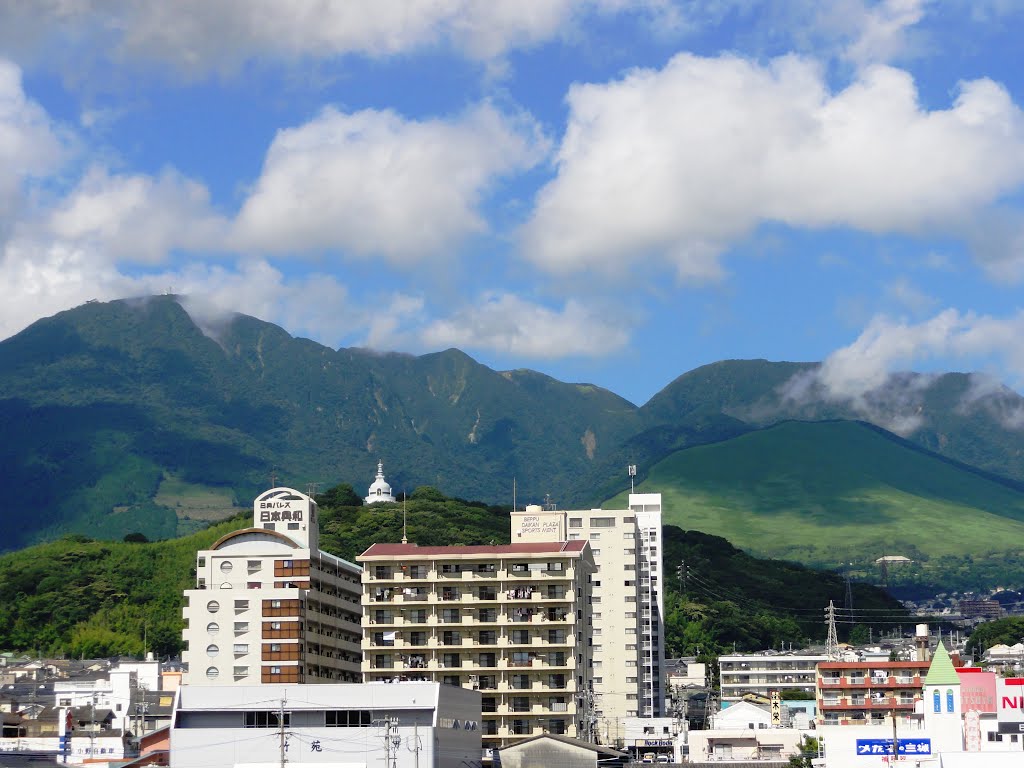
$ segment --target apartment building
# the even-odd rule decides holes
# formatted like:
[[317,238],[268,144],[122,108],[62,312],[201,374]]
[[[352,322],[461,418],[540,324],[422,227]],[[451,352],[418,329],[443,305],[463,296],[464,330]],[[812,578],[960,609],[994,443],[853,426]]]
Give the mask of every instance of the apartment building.
[[890,722],[893,713],[906,722],[914,712],[915,702],[923,698],[923,681],[929,670],[930,661],[917,660],[913,661],[865,661],[861,662],[823,661],[817,665],[816,696],[819,723],[830,725],[875,725]]
[[360,567],[319,550],[317,503],[312,498],[293,489],[280,487],[262,493],[253,503],[253,526],[224,535],[210,549],[197,552],[195,588],[185,590],[183,660],[188,666],[181,682],[185,685],[245,685],[279,683],[359,682],[360,678]]
[[589,542],[583,541],[527,542],[493,546],[420,546],[413,544],[374,544],[356,559],[363,564],[363,677],[365,682],[417,680],[439,682],[479,690],[482,697],[482,738],[485,755],[522,737],[551,733],[591,740],[592,728],[590,584],[594,563]]
[[753,694],[768,698],[771,691],[779,691],[782,698],[786,699],[786,692],[813,693],[816,688],[816,668],[819,663],[827,661],[829,656],[823,654],[767,651],[769,652],[723,655],[719,657],[719,669],[722,703],[740,701],[746,694]]
[[665,714],[667,690],[664,683],[664,616],[661,511],[661,494],[630,494],[628,510],[559,510],[532,505],[512,512],[512,540],[516,542],[560,540],[589,541],[597,568],[593,583],[593,626],[594,686],[599,732],[605,744],[615,740],[626,717],[658,717]]

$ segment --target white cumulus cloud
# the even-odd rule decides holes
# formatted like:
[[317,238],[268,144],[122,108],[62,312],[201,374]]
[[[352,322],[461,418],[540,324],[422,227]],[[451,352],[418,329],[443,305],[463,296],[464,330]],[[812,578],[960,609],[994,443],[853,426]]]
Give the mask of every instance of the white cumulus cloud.
[[188,179],[169,168],[156,177],[144,175],[111,175],[105,168],[95,167],[88,172],[73,191],[50,212],[48,227],[55,237],[64,241],[89,243],[113,259],[143,263],[160,263],[173,248],[200,250],[222,246],[227,223],[211,210],[208,190],[201,183]]
[[398,264],[445,253],[469,235],[488,229],[477,208],[486,192],[499,177],[529,168],[541,158],[548,147],[535,124],[526,117],[508,117],[485,103],[453,119],[410,120],[390,111],[365,110],[348,115],[329,107],[309,123],[279,132],[268,151],[262,173],[236,219],[234,241],[239,247],[268,254],[340,249],[356,256],[379,255]]
[[1024,346],[1019,342],[1024,336],[1024,311],[1003,317],[947,309],[923,321],[912,323],[883,316],[875,317],[854,342],[834,352],[816,370],[789,385],[787,395],[798,399],[816,385],[828,399],[857,402],[886,386],[894,374],[910,370],[917,365],[939,360],[998,370],[1002,379],[1019,383],[1024,382]]
[[678,15],[672,0],[639,0],[629,3],[618,0],[345,0],[338,2],[315,2],[304,0],[181,0],[171,3],[141,3],[130,0],[37,0],[31,3],[0,3],[0,47],[42,64],[81,62],[105,56],[120,62],[149,62],[193,77],[212,72],[233,72],[250,61],[324,59],[352,54],[381,57],[435,48],[450,48],[474,59],[487,60],[567,34],[581,21],[592,14],[640,13],[662,24]]
[[522,232],[525,256],[550,272],[563,273],[595,269],[616,275],[638,261],[671,264],[682,279],[707,279],[720,275],[719,255],[764,222],[778,222],[798,228],[850,227],[874,233],[920,233],[927,229],[968,231],[972,215],[1020,188],[1024,180],[1024,115],[1002,86],[985,78],[961,83],[950,109],[928,111],[919,104],[913,79],[906,71],[886,66],[866,67],[846,88],[831,93],[819,63],[801,57],[785,56],[764,65],[733,56],[708,58],[679,53],[661,70],[639,69],[612,83],[574,85],[568,94],[569,120],[557,156],[557,176],[538,193],[534,213]]
[[477,303],[463,308],[451,316],[428,323],[418,334],[425,346],[434,349],[454,346],[464,349],[482,349],[515,357],[557,359],[571,357],[604,357],[620,349],[628,342],[628,332],[614,318],[594,307],[569,299],[561,309],[552,309],[508,293],[490,293],[482,296]]
[[69,137],[52,121],[43,108],[29,98],[23,89],[21,69],[11,62],[0,58],[0,225],[21,207],[26,183],[47,177],[58,169],[66,156]]

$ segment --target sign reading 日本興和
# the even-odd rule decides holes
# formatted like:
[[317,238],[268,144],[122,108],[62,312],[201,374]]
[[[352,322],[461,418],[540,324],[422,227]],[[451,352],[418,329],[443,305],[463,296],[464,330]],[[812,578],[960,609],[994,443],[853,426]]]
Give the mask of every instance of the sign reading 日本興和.
[[[856,739],[856,749],[858,755],[892,755],[892,739]],[[898,739],[898,755],[931,755],[930,738],[908,738],[906,739]]]

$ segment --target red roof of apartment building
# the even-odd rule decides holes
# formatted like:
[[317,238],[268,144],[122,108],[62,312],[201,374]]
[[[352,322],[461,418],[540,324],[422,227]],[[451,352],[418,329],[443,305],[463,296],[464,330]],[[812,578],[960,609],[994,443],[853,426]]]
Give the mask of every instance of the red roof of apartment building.
[[525,555],[534,554],[580,554],[589,543],[583,539],[563,542],[527,542],[498,545],[450,546],[422,546],[412,543],[407,544],[395,543],[375,543],[359,556],[357,560],[379,557],[438,556],[442,557],[466,555],[491,556]]

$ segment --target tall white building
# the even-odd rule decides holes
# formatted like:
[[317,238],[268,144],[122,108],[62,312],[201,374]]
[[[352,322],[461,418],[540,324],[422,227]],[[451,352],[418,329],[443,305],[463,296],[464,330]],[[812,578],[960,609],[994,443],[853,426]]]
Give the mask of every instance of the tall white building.
[[361,641],[360,567],[319,550],[317,503],[311,498],[293,489],[280,487],[264,492],[254,502],[253,526],[222,536],[210,549],[197,552],[195,588],[185,590],[183,660],[188,666],[181,682],[186,685],[246,685],[274,683],[356,682],[360,681]]
[[512,512],[512,543],[535,541],[584,540],[590,542],[596,566],[592,587],[593,679],[598,732],[606,743],[622,739],[625,717],[661,717],[665,711],[664,667],[663,586],[661,509],[661,494],[629,494],[629,509],[619,510],[594,509],[570,511],[546,509],[536,505]]
[[593,561],[587,541],[557,541],[471,546],[418,546],[414,544],[375,543],[357,558],[363,565],[364,678],[366,682],[425,680],[481,691],[483,749],[489,759],[493,750],[527,737],[550,733],[591,740],[591,630],[587,617]]

